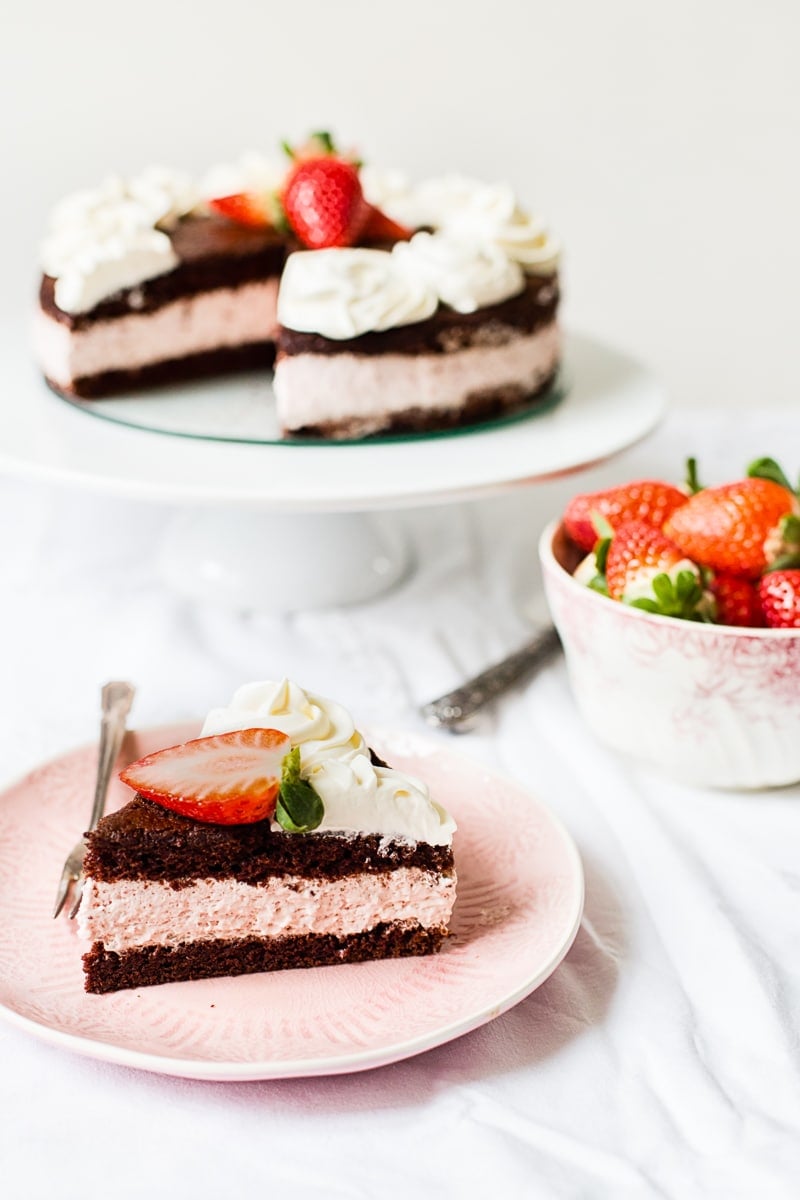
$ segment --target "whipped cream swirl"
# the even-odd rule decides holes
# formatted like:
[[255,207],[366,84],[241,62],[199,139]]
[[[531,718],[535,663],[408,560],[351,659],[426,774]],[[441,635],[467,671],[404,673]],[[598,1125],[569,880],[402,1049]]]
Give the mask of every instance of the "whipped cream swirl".
[[209,168],[200,181],[199,192],[205,200],[244,192],[251,193],[274,193],[279,190],[287,174],[286,165],[250,149],[242,154],[239,159],[231,163],[218,163]]
[[318,832],[375,833],[384,837],[449,845],[456,826],[451,816],[432,800],[425,784],[397,770],[373,766],[366,744],[347,709],[337,703],[306,691],[285,679],[247,684],[237,690],[229,707],[210,710],[201,733],[206,736],[253,727],[275,728],[287,734],[300,751],[303,776],[308,779],[322,799],[325,811]]
[[236,690],[229,706],[212,709],[207,715],[202,732],[202,737],[242,729],[262,727],[276,729],[290,736],[293,744],[300,747],[301,761],[305,773],[325,757],[353,752],[364,754],[367,748],[363,738],[356,730],[350,713],[338,703],[308,693],[298,685],[285,678],[279,681],[265,681],[246,684]]
[[412,185],[401,172],[389,169],[363,168],[361,173],[365,194],[370,202],[380,207],[396,220],[413,228],[428,227],[459,237],[494,243],[527,272],[537,274],[552,274],[557,268],[561,247],[541,218],[528,214],[519,204],[513,189],[507,183],[490,184],[458,175],[446,175]]
[[55,302],[64,312],[74,313],[88,311],[101,301],[116,292],[172,270],[179,262],[166,231],[197,204],[198,193],[188,176],[165,168],[149,167],[129,180],[111,177],[97,188],[74,193],[60,202],[52,213],[49,230],[40,252],[44,273],[55,277]]
[[521,208],[511,187],[504,184],[491,185],[478,185],[464,190],[458,203],[453,205],[444,224],[448,232],[456,235],[490,240],[526,271],[535,274],[552,274],[557,268],[560,250],[558,242],[547,230],[541,218],[530,215]]
[[524,289],[524,272],[494,243],[456,237],[445,233],[435,234],[420,232],[407,243],[397,243],[392,252],[404,269],[433,288],[441,301],[460,313],[470,313],[518,294]]
[[282,276],[278,300],[278,320],[281,325],[294,330],[317,333],[334,340],[352,339],[371,331],[379,331],[424,320],[431,316],[437,307],[436,292],[415,274],[402,270],[392,252],[359,248],[332,248],[315,251],[302,251],[289,256]]

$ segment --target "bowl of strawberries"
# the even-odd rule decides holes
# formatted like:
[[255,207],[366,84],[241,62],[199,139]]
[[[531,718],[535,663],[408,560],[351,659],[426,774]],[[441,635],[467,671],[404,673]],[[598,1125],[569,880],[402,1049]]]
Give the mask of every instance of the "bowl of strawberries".
[[685,487],[650,479],[572,498],[561,520],[550,525],[541,536],[540,553],[548,602],[563,645],[575,698],[586,720],[599,740],[699,786],[751,789],[784,785],[800,781],[800,500],[776,461],[764,458],[752,463],[745,478],[716,486],[702,487],[691,459]]

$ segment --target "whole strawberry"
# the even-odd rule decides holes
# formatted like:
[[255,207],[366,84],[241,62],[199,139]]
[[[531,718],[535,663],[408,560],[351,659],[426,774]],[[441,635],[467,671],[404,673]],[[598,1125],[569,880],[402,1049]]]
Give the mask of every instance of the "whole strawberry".
[[679,547],[661,532],[642,521],[629,521],[619,524],[605,554],[606,543],[602,543],[598,555],[598,568],[604,567],[608,595],[649,612],[676,617],[699,619],[703,617],[707,602],[696,564],[688,560]]
[[785,628],[800,629],[800,568],[770,571],[763,576],[758,586],[758,593],[762,610],[767,626],[774,628]]
[[290,172],[285,184],[282,200],[288,222],[302,243],[312,249],[347,246],[355,242],[369,213],[356,166],[332,156],[326,155],[300,160]]
[[303,145],[295,148],[284,142],[284,149],[293,162],[282,185],[281,200],[286,221],[304,246],[313,249],[347,246],[354,244],[369,216],[369,206],[364,196],[359,176],[359,164],[338,152],[330,133],[320,132],[311,135]]
[[568,504],[563,518],[566,529],[573,541],[586,552],[591,551],[599,539],[593,519],[594,514],[600,514],[614,529],[621,521],[638,520],[660,530],[675,510],[687,502],[688,496],[685,492],[671,484],[653,480],[641,480],[594,493],[576,495]]
[[724,573],[716,575],[710,587],[715,603],[715,622],[724,625],[746,627],[760,627],[764,625],[764,617],[756,584],[748,579]]
[[766,567],[783,553],[791,552],[797,533],[798,502],[792,491],[771,479],[756,477],[699,491],[673,512],[664,525],[664,533],[690,558],[717,571],[755,579]]

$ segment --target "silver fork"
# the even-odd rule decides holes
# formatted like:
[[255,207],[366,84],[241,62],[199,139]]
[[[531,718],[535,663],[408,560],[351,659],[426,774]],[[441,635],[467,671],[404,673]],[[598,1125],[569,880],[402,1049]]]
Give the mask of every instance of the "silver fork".
[[[105,684],[102,690],[102,712],[99,754],[93,806],[87,833],[93,831],[103,814],[111,774],[120,750],[134,693],[134,687],[126,682],[114,681]],[[70,890],[74,889],[69,917],[74,919],[80,904],[83,886],[83,861],[86,848],[85,834],[75,845],[65,861],[59,884],[53,914],[53,918],[58,917],[66,902]]]

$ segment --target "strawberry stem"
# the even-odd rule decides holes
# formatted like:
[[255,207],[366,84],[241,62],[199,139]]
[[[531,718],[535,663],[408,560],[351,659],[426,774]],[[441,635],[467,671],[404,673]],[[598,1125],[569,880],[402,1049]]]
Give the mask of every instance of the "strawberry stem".
[[697,467],[697,460],[694,456],[687,459],[686,468],[686,482],[691,494],[695,494],[703,489],[703,485],[699,481]]
[[336,153],[335,145],[331,134],[327,131],[319,131],[310,134],[310,140],[319,144],[322,151],[332,155]]

